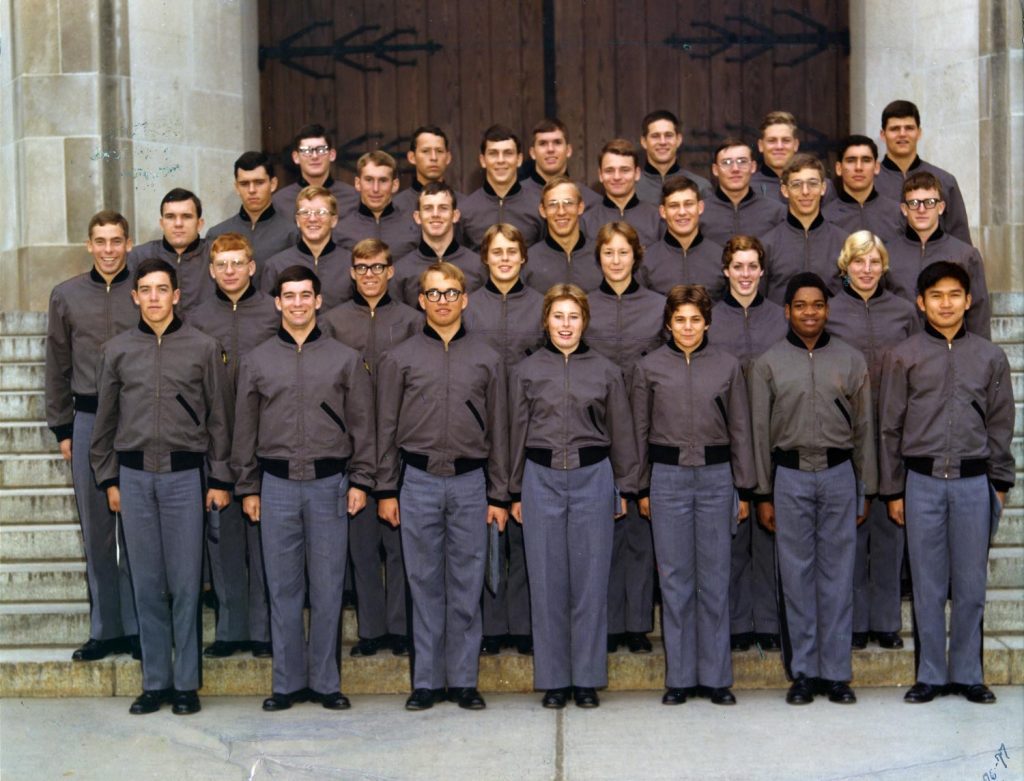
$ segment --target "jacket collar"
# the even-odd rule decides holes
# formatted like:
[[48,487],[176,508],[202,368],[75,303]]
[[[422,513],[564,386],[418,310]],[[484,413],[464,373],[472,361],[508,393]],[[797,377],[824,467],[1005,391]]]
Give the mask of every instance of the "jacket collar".
[[[250,278],[250,283],[239,298],[237,303],[240,303],[256,295],[256,289]],[[231,304],[231,299],[217,286],[215,286],[215,294],[218,299]]]
[[[366,205],[360,201],[357,211],[362,216],[378,221],[378,219]],[[381,213],[379,220],[382,220],[389,216],[395,212],[395,208],[392,202],[389,202],[385,207]]]
[[[639,205],[640,201],[635,191],[633,195],[622,210],[624,212],[629,210]],[[604,196],[602,204],[605,207],[619,211],[619,207],[616,203],[606,196]]]
[[[313,254],[312,250],[301,236],[297,240],[296,248],[303,254],[312,258]],[[332,238],[329,238],[327,244],[325,245],[318,258],[328,255],[334,251],[337,247]]]
[[[421,240],[419,246],[419,251],[422,256],[429,258],[433,258],[437,257],[435,250],[423,239],[421,233]],[[460,248],[458,241],[453,237],[451,241],[441,255],[441,259],[445,259],[457,253]]]
[[[802,232],[806,231],[801,221],[791,212],[787,212],[786,222],[792,227]],[[807,230],[808,233],[821,227],[825,222],[824,218],[820,210]]]
[[[709,343],[707,330],[705,331],[701,343],[693,352],[693,354],[699,353],[707,347]],[[682,355],[684,351],[676,345],[674,339],[670,337],[667,340],[668,347],[673,351]]]
[[[682,246],[679,242],[667,229],[664,236],[664,240],[667,245],[675,249],[682,249]],[[695,237],[687,251],[693,250],[703,242],[704,238],[698,227],[698,229]]]
[[[117,273],[110,281],[110,285],[118,284],[129,279],[130,273],[126,265],[122,270]],[[96,270],[94,265],[90,270],[89,274],[91,281],[106,286],[107,283],[103,276]]]
[[[902,174],[902,172],[898,165],[887,155],[883,159],[881,166],[887,169]],[[915,156],[915,158],[907,169],[908,172],[913,171],[920,166],[922,162],[919,156]]]
[[[423,333],[427,336],[438,341],[442,341],[442,338],[438,332],[426,322],[424,322]],[[461,339],[466,336],[466,332],[464,323],[460,323],[460,327],[454,336],[452,337],[451,342]]]
[[[550,234],[545,231],[545,243],[552,249],[559,252],[565,252],[562,247]],[[583,232],[582,225],[580,225],[579,235],[576,243],[571,252],[574,253],[582,249],[586,243],[586,237]]]
[[644,173],[664,179],[674,175],[680,173],[681,168],[678,162],[674,162],[668,170],[663,174],[654,166],[648,161],[644,165]]
[[[915,231],[907,220],[904,236],[909,240],[917,244],[922,244],[921,236]],[[940,222],[936,229],[923,244],[930,244],[939,240],[945,235],[942,229]]]
[[[364,308],[369,309],[369,303],[353,286],[352,297],[352,301],[354,305]],[[376,305],[376,309],[386,306],[392,302],[391,298],[388,291],[385,292]]]
[[525,287],[521,277],[518,278],[507,294],[502,293],[494,284],[489,276],[484,286],[488,291],[499,296],[512,295],[520,293]]
[[[282,326],[278,330],[277,334],[280,339],[287,344],[293,345],[297,344],[292,335]],[[314,327],[305,340],[304,344],[308,344],[315,341],[321,337],[322,333],[318,325],[314,325]]]
[[[183,321],[175,314],[173,317],[171,322],[164,331],[163,336],[165,336],[178,330],[182,327]],[[155,335],[155,331],[144,320],[140,318],[138,325],[138,329],[143,333],[149,335]]]
[[[201,237],[197,236],[180,254],[182,257],[187,256],[194,252],[200,245],[202,241]],[[165,238],[161,238],[161,245],[164,250],[170,254],[178,255],[177,251]]]
[[[729,306],[736,308],[742,308],[742,304],[732,295],[730,287],[726,291],[721,300]],[[750,304],[750,307],[760,306],[765,300],[763,295],[758,291]]]
[[[582,338],[577,347],[570,355],[581,355],[587,353],[591,349]],[[559,355],[563,355],[561,351],[551,342],[550,337],[546,337],[544,347],[548,351]]]
[[[633,276],[628,286],[622,294],[624,296],[636,293],[641,288],[635,276]],[[608,284],[606,280],[602,278],[599,289],[605,294],[618,297],[618,295]]]
[[[840,179],[836,179],[835,188],[838,199],[846,203],[861,205],[856,199],[846,191]],[[865,200],[865,204],[871,202],[879,197],[877,189],[873,187],[871,191]]]
[[[924,329],[927,334],[932,337],[943,341],[947,341],[946,337],[934,328],[929,322],[925,321],[925,325]],[[960,339],[967,337],[966,320],[954,336],[954,341]]]
[[[720,187],[716,185],[714,193],[717,198],[723,202],[732,206],[733,204],[732,200],[724,192]],[[757,197],[752,187],[748,187],[748,193],[739,201],[743,204],[755,199]]]
[[[842,289],[845,293],[859,302],[864,300],[860,294],[849,284],[848,279],[844,277],[842,287]],[[873,300],[879,298],[885,294],[885,289],[880,279],[880,281],[873,294],[870,296],[868,300]]]
[[[791,327],[787,332],[786,339],[789,343],[806,351],[808,348],[802,339],[793,332]],[[814,350],[823,348],[829,344],[831,338],[829,332],[826,330],[821,333],[812,349]]]
[[[522,189],[520,183],[516,180],[504,197],[506,199],[519,193]],[[484,193],[493,198],[500,198],[489,182],[485,180],[483,186]]]
[[[276,215],[276,211],[272,203],[260,215],[256,223],[261,223],[270,220]],[[239,211],[239,216],[242,221],[247,223],[251,223],[251,220],[243,205]]]

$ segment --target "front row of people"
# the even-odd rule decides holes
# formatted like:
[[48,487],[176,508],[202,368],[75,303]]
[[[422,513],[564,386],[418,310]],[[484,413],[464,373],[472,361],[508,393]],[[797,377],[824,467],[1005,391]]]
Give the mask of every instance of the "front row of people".
[[[323,332],[346,327],[333,313],[319,322],[320,281],[312,270],[298,265],[281,271],[273,292],[280,317],[277,333],[236,361],[229,346],[180,321],[173,308],[179,294],[174,267],[161,260],[146,260],[136,268],[132,297],[139,308],[139,325],[107,341],[101,356],[91,462],[113,510],[121,510],[139,613],[144,690],[130,711],[148,714],[170,700],[178,714],[199,710],[196,629],[203,510],[224,510],[234,494],[262,537],[273,644],[273,692],[262,707],[273,712],[310,698],[333,710],[350,707],[340,688],[337,649],[349,516],[359,517],[372,490],[380,518],[399,530],[412,607],[413,691],[405,707],[421,711],[446,698],[469,710],[486,707],[477,686],[488,525],[522,524],[530,588],[536,685],[547,708],[598,706],[597,689],[607,684],[607,598],[615,525],[630,498],[651,521],[663,597],[667,705],[704,695],[717,704],[733,704],[729,612],[729,561],[734,529],[752,515],[775,535],[784,616],[783,647],[792,704],[809,703],[818,692],[842,704],[856,701],[849,685],[857,531],[876,495],[887,501],[891,522],[907,524],[922,664],[907,700],[919,703],[951,690],[980,703],[995,699],[983,683],[979,651],[990,521],[1013,481],[1013,400],[1003,351],[963,328],[971,280],[956,263],[933,263],[918,278],[918,306],[928,318],[926,328],[885,353],[875,405],[872,373],[862,351],[827,332],[830,293],[821,278],[805,272],[791,278],[784,297],[788,334],[748,366],[708,340],[713,302],[701,286],[670,289],[661,317],[666,343],[639,357],[630,373],[586,343],[591,301],[578,286],[557,283],[542,299],[543,346],[509,368],[485,339],[462,324],[469,301],[462,270],[445,262],[434,263],[420,276],[421,327],[371,359]],[[952,580],[954,613],[948,674],[942,608],[946,580]],[[855,267],[856,293],[870,303],[870,274]],[[364,260],[353,260],[355,274],[384,276]],[[310,610],[308,640],[302,622],[307,573]]]

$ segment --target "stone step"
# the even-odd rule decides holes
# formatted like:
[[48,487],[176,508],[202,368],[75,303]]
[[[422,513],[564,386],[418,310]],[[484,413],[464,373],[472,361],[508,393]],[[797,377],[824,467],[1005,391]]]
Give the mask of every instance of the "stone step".
[[62,562],[40,562],[30,561],[0,563],[0,597],[5,602],[73,602],[87,599],[88,591],[84,561]]
[[1019,315],[1005,315],[994,315],[991,319],[992,341],[1002,345],[1024,341],[1024,319]]
[[44,394],[42,390],[32,391],[20,391],[0,391],[0,421],[44,421],[46,415]]
[[1004,343],[999,345],[1005,352],[1007,356],[1011,371],[1024,371],[1024,343],[1016,342],[1018,343]]
[[59,454],[47,453],[43,454],[29,454],[14,456],[0,456],[0,485],[7,487],[55,487],[72,485],[71,468]]
[[78,523],[78,518],[73,491],[70,487],[32,489],[20,488],[0,488],[0,526],[17,525],[45,525],[49,524]]
[[0,364],[0,390],[43,390],[45,379],[45,364],[41,362],[5,362]]
[[23,561],[56,562],[81,561],[84,555],[80,528],[78,522],[48,525],[32,524],[17,525],[9,524],[0,525],[0,561],[7,562]]
[[33,421],[8,421],[0,423],[0,453],[7,454],[55,454],[59,452],[57,441],[52,433],[45,423]]
[[0,312],[0,336],[29,335],[44,335],[47,329],[48,313],[39,312],[15,311],[13,312]]
[[0,339],[0,362],[12,362],[41,361],[45,360],[45,337],[38,335],[2,335]]
[[[986,591],[986,605],[984,622],[986,634],[1024,634],[1024,589],[1016,588],[991,588]],[[901,618],[904,634],[912,630],[912,601],[902,601],[901,606]],[[948,631],[950,606],[947,601],[946,610],[946,623]]]
[[[1018,547],[995,547],[990,551],[988,563],[988,588],[998,588],[1024,589],[1024,548]],[[1020,628],[1024,632],[1024,625]]]
[[1011,385],[1013,389],[1013,395],[1016,400],[1024,399],[1024,372],[1011,372]]
[[1000,520],[999,527],[993,544],[993,548],[1012,546],[1024,546],[1024,510],[1017,508],[1005,508]]
[[[125,654],[90,663],[70,662],[73,644],[55,647],[0,650],[0,697],[137,696],[141,688],[141,665]],[[349,695],[390,694],[408,693],[411,689],[409,659],[382,652],[373,657],[353,658],[343,646],[341,669],[342,689]],[[240,653],[226,659],[203,659],[202,696],[266,696],[271,690],[271,659],[256,659],[247,653]],[[909,686],[914,682],[914,655],[911,641],[903,650],[887,651],[873,646],[853,654],[853,682],[854,687]],[[608,655],[609,691],[651,691],[653,703],[663,690],[665,665],[663,648],[656,642],[652,654],[636,655],[623,651]],[[479,687],[483,692],[533,692],[533,659],[507,650],[495,656],[480,658]],[[780,654],[751,650],[732,654],[734,686],[742,703],[742,691],[758,689],[784,689],[787,685]],[[1018,637],[987,636],[984,649],[985,680],[990,685],[1024,684],[1024,650]]]

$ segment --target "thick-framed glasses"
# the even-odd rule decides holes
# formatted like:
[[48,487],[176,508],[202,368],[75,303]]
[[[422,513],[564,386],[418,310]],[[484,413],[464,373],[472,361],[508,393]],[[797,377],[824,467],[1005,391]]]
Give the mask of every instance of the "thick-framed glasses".
[[308,219],[315,217],[325,218],[334,214],[328,209],[323,208],[317,209],[301,208],[303,209],[298,209],[296,213],[299,218],[304,219]]
[[917,211],[923,208],[929,210],[929,211],[935,209],[942,200],[938,198],[929,198],[925,199],[909,199],[904,202],[908,209],[913,211]]
[[745,157],[740,157],[736,158],[726,158],[718,162],[718,165],[723,168],[728,169],[735,167],[739,169],[746,169],[750,164],[752,159]]
[[451,288],[443,290],[432,288],[425,291],[423,294],[428,301],[435,303],[443,299],[447,302],[452,303],[457,301],[463,294],[462,290]]
[[389,265],[381,263],[365,264],[359,263],[361,264],[354,264],[353,268],[356,274],[360,276],[364,276],[368,273],[371,273],[376,276],[382,275]]
[[213,262],[214,268],[218,271],[224,271],[230,268],[235,270],[239,270],[247,266],[252,261],[240,259],[234,259],[230,260],[218,260]]
[[330,150],[330,147],[326,145],[321,145],[317,146],[300,146],[297,151],[302,157],[309,157],[324,156],[328,154]]

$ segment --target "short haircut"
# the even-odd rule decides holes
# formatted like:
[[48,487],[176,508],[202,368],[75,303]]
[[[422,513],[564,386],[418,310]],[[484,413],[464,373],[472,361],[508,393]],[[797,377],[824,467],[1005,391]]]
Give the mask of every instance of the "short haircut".
[[383,254],[387,265],[393,265],[392,255],[389,246],[384,242],[378,239],[372,238],[367,238],[356,243],[352,250],[352,264],[355,265],[358,260],[371,260]]
[[944,198],[943,188],[938,178],[933,174],[927,171],[923,171],[912,174],[904,180],[901,192],[902,197],[914,190],[935,190],[938,194],[940,200]]
[[304,188],[296,195],[296,210],[298,207],[298,202],[305,200],[312,200],[316,198],[322,198],[327,201],[332,215],[338,214],[338,206],[336,197],[331,191],[324,187],[312,185]]
[[828,289],[826,284],[818,274],[806,271],[795,274],[790,278],[785,291],[784,302],[787,306],[791,304],[794,297],[797,291],[802,288],[816,288],[822,292],[823,296],[826,300],[831,297],[831,293]]
[[547,321],[554,304],[559,301],[570,300],[577,304],[581,310],[583,323],[583,332],[585,332],[590,322],[590,310],[588,298],[586,292],[577,285],[569,283],[558,283],[549,288],[544,297],[543,302],[541,328],[547,334]]
[[483,264],[487,266],[487,258],[490,246],[497,235],[501,234],[504,238],[517,244],[521,255],[522,261],[525,264],[527,260],[527,248],[525,240],[519,229],[512,225],[507,223],[496,223],[487,229],[481,240],[480,249],[480,256]]
[[637,232],[629,223],[622,221],[608,222],[600,228],[595,238],[595,258],[599,266],[601,261],[601,248],[612,240],[615,235],[621,235],[627,240],[633,252],[633,266],[632,273],[635,275],[643,260],[644,249]]
[[691,285],[677,284],[670,289],[666,297],[663,319],[663,325],[668,328],[677,309],[684,305],[693,305],[697,307],[706,325],[711,325],[713,302],[704,285]]
[[811,154],[799,153],[794,155],[790,162],[784,168],[780,178],[783,184],[787,184],[791,175],[801,170],[810,168],[816,170],[823,181],[826,176],[825,167],[819,158]]
[[273,178],[274,174],[273,169],[273,165],[269,157],[265,152],[259,151],[247,151],[238,157],[234,163],[234,175],[237,180],[239,170],[248,171],[253,171],[260,167],[264,167],[269,178]]
[[121,227],[126,239],[129,237],[129,224],[126,218],[120,213],[114,210],[100,210],[90,218],[87,229],[87,235],[91,240],[94,227],[110,225],[117,225]]
[[448,137],[444,130],[435,125],[423,125],[416,128],[412,134],[410,144],[410,151],[416,152],[418,139],[420,135],[428,134],[440,137],[444,142],[445,148],[448,149],[450,145]]
[[598,157],[598,163],[599,167],[602,165],[604,156],[608,154],[613,154],[632,158],[635,168],[641,165],[639,149],[632,142],[627,139],[621,138],[614,138],[603,145]]
[[240,233],[230,232],[219,235],[215,238],[210,248],[210,262],[212,263],[215,255],[222,252],[235,251],[244,251],[249,259],[252,260],[252,248],[248,239]]
[[873,250],[878,251],[882,261],[883,273],[889,271],[889,253],[881,238],[868,230],[859,230],[849,235],[846,239],[840,253],[837,263],[840,273],[846,276],[850,263],[855,259],[866,256]]
[[536,136],[543,133],[561,132],[563,136],[568,142],[568,133],[566,125],[559,118],[544,118],[537,123],[531,130],[531,143],[536,140]]
[[321,282],[319,278],[313,270],[307,266],[297,264],[287,267],[281,271],[278,275],[271,292],[274,297],[280,297],[284,283],[293,282],[311,281],[313,285],[313,290],[315,295],[320,295],[321,291]]
[[722,266],[723,270],[728,268],[731,263],[735,253],[741,251],[754,250],[757,254],[759,266],[763,271],[765,251],[763,245],[757,237],[739,234],[731,237],[725,244],[723,248],[722,259]]
[[568,185],[572,186],[576,191],[578,200],[582,200],[582,196],[578,184],[568,176],[560,174],[547,180],[541,192],[541,203],[552,190],[559,186]]
[[149,274],[162,272],[167,274],[170,280],[172,290],[177,290],[179,286],[177,273],[175,267],[163,259],[157,258],[148,258],[141,261],[135,270],[133,277],[133,287],[137,290],[141,279]]
[[905,100],[895,100],[886,105],[881,116],[881,128],[884,130],[887,124],[890,119],[912,117],[919,128],[921,124],[920,114],[917,106],[912,102]]
[[493,143],[511,140],[514,141],[516,153],[519,154],[522,152],[520,139],[511,129],[504,125],[498,124],[493,124],[484,131],[480,146],[480,153],[485,154],[488,143]]
[[789,126],[795,135],[799,129],[795,118],[793,114],[788,111],[777,110],[766,113],[759,126],[759,132],[762,137],[765,130],[770,126],[780,124]]
[[449,194],[453,209],[457,208],[457,195],[455,190],[447,183],[440,181],[432,181],[424,185],[417,199],[417,209],[419,201],[423,196],[427,195],[434,196],[432,195]]
[[197,217],[202,217],[202,204],[198,196],[186,189],[182,188],[174,188],[167,193],[162,199],[160,203],[160,214],[163,215],[163,207],[168,203],[177,203],[191,200],[194,203]]
[[748,151],[748,153],[752,154],[752,148],[750,144],[743,140],[737,137],[728,137],[723,139],[714,152],[713,158],[717,163],[717,158],[720,153],[729,148],[739,146],[745,147]]
[[878,147],[874,140],[867,136],[855,134],[846,137],[837,144],[835,148],[840,162],[841,162],[849,148],[856,146],[866,146],[870,148],[874,159],[878,160]]
[[677,116],[668,110],[660,109],[651,112],[644,116],[641,125],[641,136],[647,136],[651,124],[658,121],[667,121],[671,122],[677,134],[681,132],[681,124]]
[[310,138],[324,138],[328,147],[334,148],[332,137],[328,132],[323,125],[316,123],[306,125],[299,129],[293,138],[292,146],[292,150],[297,152],[303,140]]
[[953,279],[958,282],[967,294],[971,292],[970,276],[964,267],[957,263],[943,260],[931,263],[922,270],[917,278],[916,286],[918,295],[923,296],[927,290],[936,285],[941,280],[947,278]]
[[392,172],[392,180],[398,176],[397,165],[395,158],[388,153],[382,150],[372,150],[361,155],[356,162],[356,167],[357,175],[361,175],[365,167],[369,164],[390,168]]
[[464,273],[458,266],[446,261],[438,261],[427,267],[419,276],[419,289],[420,293],[424,293],[426,289],[425,284],[428,275],[435,272],[439,273],[446,279],[458,282],[464,293],[466,286]]
[[701,194],[699,185],[688,177],[681,175],[668,178],[664,182],[661,191],[661,196],[660,201],[663,205],[669,197],[676,193],[692,190],[699,201],[704,199]]

